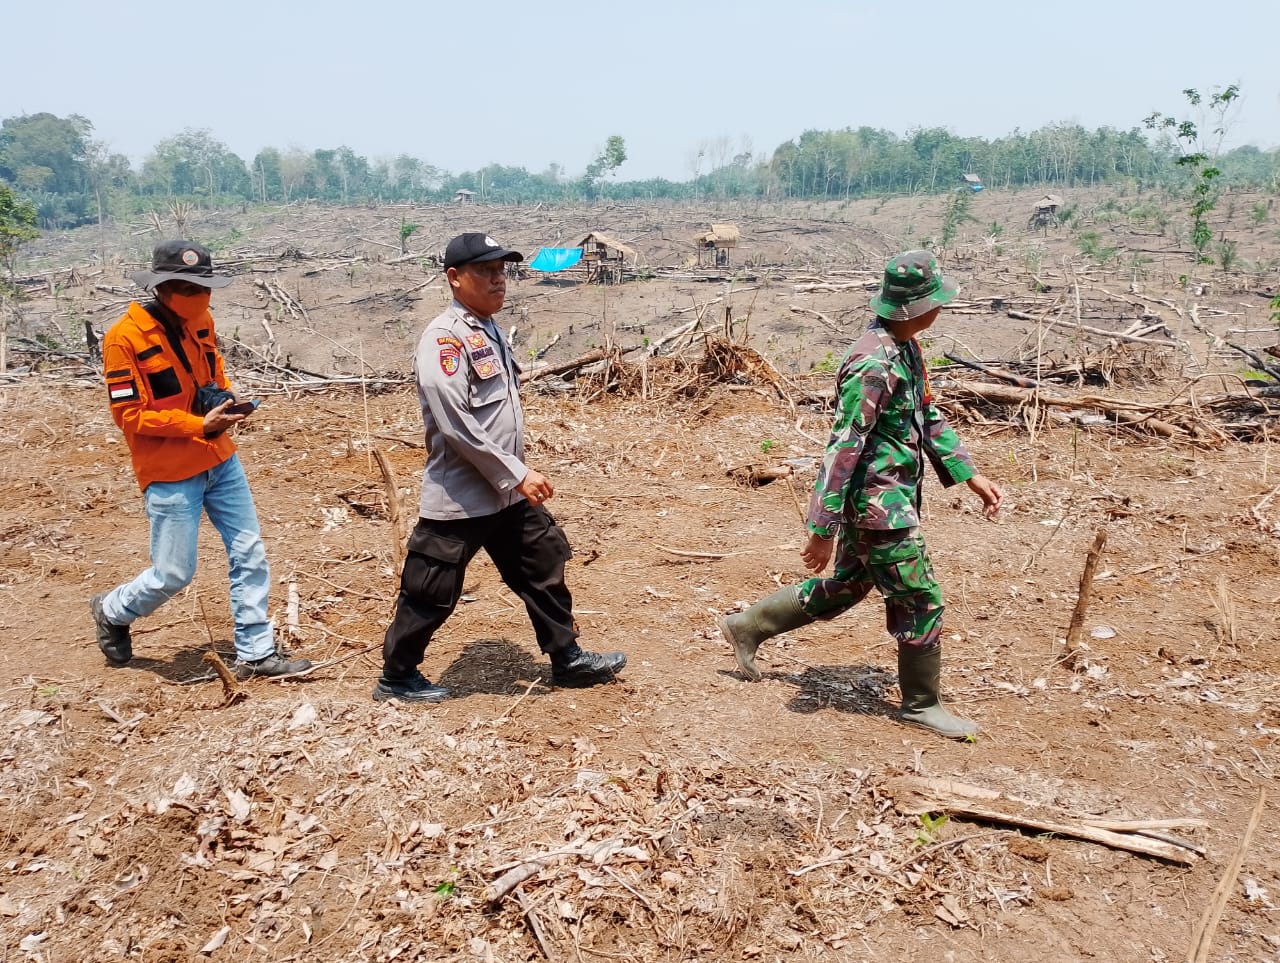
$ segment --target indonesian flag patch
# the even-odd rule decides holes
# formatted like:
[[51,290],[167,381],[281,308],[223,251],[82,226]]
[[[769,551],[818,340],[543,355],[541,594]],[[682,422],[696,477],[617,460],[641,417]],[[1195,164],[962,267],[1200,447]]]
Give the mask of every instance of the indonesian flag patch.
[[114,405],[119,403],[130,402],[139,400],[139,394],[136,380],[132,378],[118,380],[108,380],[107,386],[110,404]]
[[452,376],[458,372],[460,364],[461,354],[460,349],[451,345],[445,345],[440,347],[439,354],[439,362],[441,369],[446,376]]

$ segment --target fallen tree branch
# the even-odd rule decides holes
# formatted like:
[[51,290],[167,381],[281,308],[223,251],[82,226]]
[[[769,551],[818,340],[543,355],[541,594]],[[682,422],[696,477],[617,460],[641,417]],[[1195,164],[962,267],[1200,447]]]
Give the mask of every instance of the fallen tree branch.
[[1023,388],[1038,388],[1043,387],[1042,383],[1035,380],[1018,375],[977,362],[964,359],[950,352],[945,352],[944,357],[956,363]]
[[1199,924],[1188,957],[1188,963],[1203,963],[1207,960],[1213,937],[1240,870],[1254,834],[1263,814],[1267,797],[1265,790],[1260,790],[1259,796],[1245,830],[1234,852],[1230,863],[1215,889],[1214,895]]
[[1073,328],[1083,332],[1106,338],[1136,343],[1174,348],[1183,347],[1180,342],[1127,335],[1119,332],[1089,326],[1078,322],[1034,316],[1023,312],[1010,309],[1005,313],[1012,318],[1041,324],[1051,327],[1055,326]]
[[1194,863],[1195,853],[1175,843],[1098,828],[1077,817],[988,789],[951,780],[920,777],[900,777],[889,781],[888,789],[898,811],[912,816],[933,812],[944,812],[1058,834],[1101,844],[1113,848],[1155,857],[1183,865]]
[[847,332],[842,330],[834,321],[825,314],[819,311],[790,304],[789,309],[792,313],[811,315],[815,317],[828,328],[836,334],[842,337],[846,336]]
[[1118,422],[1133,426],[1144,425],[1157,434],[1168,438],[1189,434],[1187,429],[1153,417],[1155,413],[1168,411],[1160,406],[1122,399],[1112,399],[1094,395],[1073,398],[1044,393],[1038,389],[1023,389],[1010,386],[958,381],[947,390],[950,397],[969,395],[981,400],[1003,404],[1024,406],[1036,404],[1048,407],[1077,408],[1085,406],[1111,412]]
[[763,467],[753,464],[746,464],[726,470],[726,475],[737,482],[754,487],[761,487],[779,479],[790,478],[794,473],[792,466],[786,464],[770,467]]
[[715,553],[710,552],[690,551],[682,550],[671,548],[665,546],[657,545],[656,547],[660,550],[679,557],[711,559],[720,559],[733,556],[748,554],[750,553],[744,551]]

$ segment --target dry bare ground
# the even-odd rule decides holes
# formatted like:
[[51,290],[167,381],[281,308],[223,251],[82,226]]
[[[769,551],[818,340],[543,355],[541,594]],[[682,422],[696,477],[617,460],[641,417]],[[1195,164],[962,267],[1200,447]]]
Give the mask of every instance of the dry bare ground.
[[[145,565],[146,518],[94,369],[58,352],[17,354],[24,370],[0,384],[0,631],[0,716],[10,735],[0,757],[0,937],[10,960],[577,960],[1280,960],[1280,838],[1275,817],[1280,710],[1280,519],[1271,409],[1240,386],[1243,357],[1206,338],[1191,321],[1252,349],[1271,343],[1263,295],[1275,291],[1275,230],[1223,215],[1252,268],[1186,300],[1175,243],[1104,216],[1108,195],[1081,196],[1094,228],[1129,253],[1104,268],[1081,258],[1069,232],[1026,234],[1030,195],[977,196],[974,216],[945,260],[966,282],[960,309],[942,320],[926,348],[1038,373],[1071,366],[1114,383],[1080,387],[1059,378],[1021,407],[973,395],[981,376],[950,366],[934,380],[980,463],[1008,492],[1002,518],[989,523],[970,494],[926,487],[926,532],[948,600],[944,685],[951,703],[984,727],[976,743],[952,744],[894,722],[895,662],[878,601],[764,645],[765,681],[741,681],[713,618],[799,576],[800,510],[826,433],[830,374],[805,372],[848,344],[883,256],[937,231],[944,199],[897,199],[831,208],[502,210],[290,210],[194,223],[241,276],[214,304],[239,380],[266,401],[238,438],[263,521],[283,637],[292,585],[300,604],[289,647],[322,665],[303,679],[249,682],[233,701],[202,657],[231,649],[222,549],[210,532],[194,587],[135,628],[135,662],[109,670],[94,646],[86,600]],[[631,653],[619,683],[590,690],[555,690],[519,605],[482,558],[471,569],[464,603],[429,649],[424,669],[457,697],[425,710],[369,700],[399,565],[380,451],[411,514],[422,460],[420,418],[404,373],[415,335],[444,302],[438,273],[388,247],[402,216],[421,223],[424,254],[472,226],[531,250],[601,228],[638,248],[658,276],[609,287],[519,280],[503,316],[528,364],[565,362],[591,349],[638,347],[575,380],[538,379],[527,386],[531,461],[558,484],[553,509],[576,549],[569,573],[585,644]],[[27,334],[73,336],[87,319],[102,329],[131,297],[123,274],[155,240],[82,231],[44,241],[32,266]],[[709,220],[737,220],[746,237],[729,275],[700,280],[687,239]],[[745,367],[706,365],[704,337],[643,363],[644,347],[697,316]],[[1099,529],[1107,532],[1075,656],[1063,655],[1086,555]],[[1170,346],[1104,340],[1076,325],[1123,331],[1145,319]],[[753,486],[736,469],[791,464],[795,476]]]

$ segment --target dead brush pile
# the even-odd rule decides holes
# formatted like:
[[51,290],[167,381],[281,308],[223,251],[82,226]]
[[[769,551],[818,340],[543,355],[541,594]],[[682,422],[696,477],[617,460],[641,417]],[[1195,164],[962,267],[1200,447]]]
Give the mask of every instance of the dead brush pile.
[[627,360],[624,351],[616,349],[592,353],[590,365],[582,369],[576,380],[579,396],[587,400],[593,400],[607,394],[622,398],[644,400],[687,400],[703,398],[717,386],[726,385],[757,391],[772,397],[789,400],[795,390],[767,359],[751,346],[725,338],[706,336],[699,351],[690,349],[674,354],[644,357],[641,361]]
[[570,949],[633,961],[727,951],[753,956],[764,946],[838,950],[884,914],[925,914],[961,926],[984,909],[1033,899],[1032,888],[996,831],[954,832],[942,822],[898,815],[882,788],[888,774],[848,768],[746,767],[667,753],[621,767],[609,763],[588,736],[562,738],[532,731],[519,721],[519,698],[502,716],[446,732],[433,717],[387,705],[256,699],[213,713],[191,707],[192,692],[161,685],[144,705],[111,705],[88,683],[82,692],[45,684],[0,705],[0,716],[14,737],[0,762],[0,785],[10,815],[5,833],[8,875],[0,909],[4,943],[40,960],[231,958],[370,960],[529,959]]

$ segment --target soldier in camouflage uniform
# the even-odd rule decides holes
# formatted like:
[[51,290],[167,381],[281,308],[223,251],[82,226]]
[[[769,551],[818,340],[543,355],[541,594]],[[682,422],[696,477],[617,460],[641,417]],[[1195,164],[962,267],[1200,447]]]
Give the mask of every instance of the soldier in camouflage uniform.
[[[719,620],[720,629],[733,648],[742,673],[752,682],[761,678],[754,657],[760,643],[779,633],[845,612],[876,588],[885,600],[887,629],[898,641],[898,665],[902,702],[899,719],[956,739],[976,735],[979,727],[950,713],[940,700],[941,637],[943,601],[919,527],[921,491],[926,458],[946,488],[964,481],[982,499],[987,517],[995,516],[1002,499],[1001,489],[978,472],[972,458],[933,401],[917,334],[930,327],[957,288],[941,275],[936,259],[927,251],[910,251],[891,258],[887,265],[880,293],[870,301],[877,318],[849,350],[837,374],[837,406],[834,424],[807,514],[808,539],[800,556],[814,577],[775,592],[743,612]],[[822,575],[835,549],[834,574]]]

